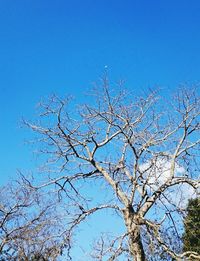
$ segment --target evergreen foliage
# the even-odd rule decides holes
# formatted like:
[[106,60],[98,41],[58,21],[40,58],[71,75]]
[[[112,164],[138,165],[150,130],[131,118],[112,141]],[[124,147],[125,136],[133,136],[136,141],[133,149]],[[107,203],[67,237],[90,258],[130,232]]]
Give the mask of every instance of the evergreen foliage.
[[183,248],[184,251],[196,251],[194,252],[200,253],[200,198],[194,198],[196,199],[191,199],[188,204],[187,211],[187,216],[186,216],[184,224],[185,224],[185,232],[183,238],[184,247]]

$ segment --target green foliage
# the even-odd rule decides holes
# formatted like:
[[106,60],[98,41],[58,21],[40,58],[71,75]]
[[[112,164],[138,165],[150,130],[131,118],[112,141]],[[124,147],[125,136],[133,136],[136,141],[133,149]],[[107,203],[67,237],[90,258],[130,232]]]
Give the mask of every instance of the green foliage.
[[185,232],[183,238],[183,243],[184,245],[183,250],[186,251],[192,251],[196,252],[200,254],[200,198],[195,198],[197,199],[191,199],[188,204],[187,211],[187,216],[186,216],[184,224],[185,224]]

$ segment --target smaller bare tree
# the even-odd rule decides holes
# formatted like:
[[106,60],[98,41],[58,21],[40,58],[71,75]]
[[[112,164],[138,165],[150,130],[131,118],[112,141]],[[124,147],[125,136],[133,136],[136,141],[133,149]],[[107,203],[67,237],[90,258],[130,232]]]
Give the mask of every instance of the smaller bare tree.
[[24,179],[19,182],[13,182],[8,184],[0,189],[0,261],[17,260],[24,261],[39,260],[44,261],[57,260],[57,257],[61,255],[62,250],[64,246],[64,239],[61,219],[56,211],[57,207],[55,201],[51,201],[48,194],[48,200],[46,193],[41,191],[39,192],[29,186],[25,179]]

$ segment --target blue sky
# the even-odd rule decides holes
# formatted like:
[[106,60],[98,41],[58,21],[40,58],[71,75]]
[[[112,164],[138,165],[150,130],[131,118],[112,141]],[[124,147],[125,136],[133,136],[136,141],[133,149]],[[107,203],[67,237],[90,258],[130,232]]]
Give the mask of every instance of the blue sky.
[[56,1],[48,0],[0,0],[0,102],[1,106],[0,115],[0,163],[1,167],[0,171],[1,183],[7,180],[7,177],[14,176],[17,168],[30,169],[35,164],[29,147],[24,146],[24,140],[30,135],[24,130],[19,128],[20,117],[32,118],[36,104],[40,99],[54,93],[62,95],[66,93],[76,96],[83,100],[83,94],[102,73],[106,64],[108,66],[109,74],[113,81],[125,78],[127,88],[144,88],[158,85],[171,90],[178,84],[184,82],[195,83],[200,81],[200,2],[196,0],[169,1],[119,0],[100,1],[94,0],[62,0]]

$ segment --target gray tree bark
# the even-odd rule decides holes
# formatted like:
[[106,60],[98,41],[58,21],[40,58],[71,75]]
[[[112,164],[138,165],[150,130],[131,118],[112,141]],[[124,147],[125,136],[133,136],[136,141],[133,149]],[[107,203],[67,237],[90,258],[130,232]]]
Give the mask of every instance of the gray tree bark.
[[134,261],[145,261],[145,256],[143,247],[140,236],[140,232],[139,232],[138,228],[134,228],[133,234],[135,235],[130,235],[129,244],[130,253],[132,254],[133,258]]
[[140,232],[141,222],[141,218],[136,214],[135,214],[133,209],[131,205],[130,207],[124,210],[124,218],[127,229],[127,231],[129,234],[129,249],[134,261],[145,261],[145,255],[141,239]]

